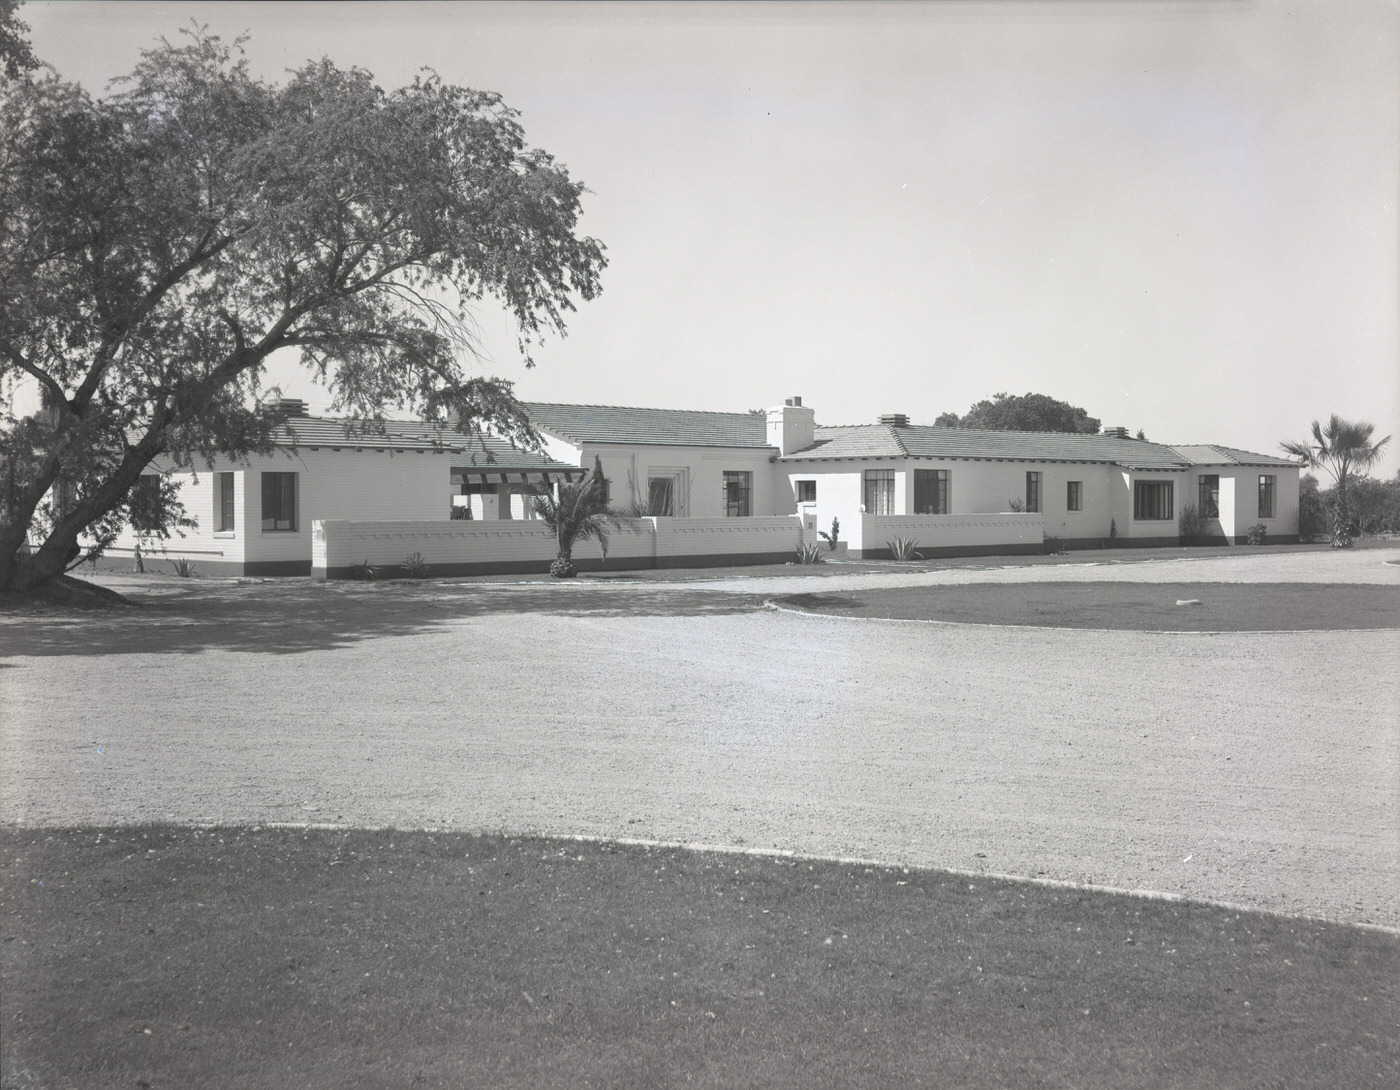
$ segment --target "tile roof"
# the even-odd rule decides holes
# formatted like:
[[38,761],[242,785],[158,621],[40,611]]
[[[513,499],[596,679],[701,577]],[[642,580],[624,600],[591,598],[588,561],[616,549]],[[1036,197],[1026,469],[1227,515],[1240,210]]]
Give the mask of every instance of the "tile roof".
[[650,445],[714,446],[758,448],[768,447],[766,414],[759,412],[717,412],[640,408],[615,406],[527,403],[525,408],[533,424],[538,428],[571,443],[604,442]]
[[1282,467],[1299,467],[1299,461],[1280,457],[1259,454],[1213,444],[1204,445],[1175,445],[1171,448],[1193,465],[1236,465]]
[[[1104,463],[1142,470],[1180,470],[1195,464],[1221,464],[1228,448],[1176,448],[1152,442],[1109,435],[1000,431],[928,426],[896,426],[876,424],[839,427],[816,427],[813,445],[785,456],[783,460],[826,460],[842,458],[925,458]],[[1293,464],[1235,450],[1238,464]],[[1200,462],[1182,451],[1211,451],[1211,462]]]
[[555,470],[561,471],[580,468],[556,461],[540,453],[519,450],[503,439],[490,435],[465,435],[450,428],[419,421],[384,420],[382,434],[366,425],[340,418],[297,416],[287,418],[285,434],[276,439],[279,446],[346,448],[360,450],[411,451],[445,451],[450,454],[452,468],[468,470],[488,468],[498,471]]

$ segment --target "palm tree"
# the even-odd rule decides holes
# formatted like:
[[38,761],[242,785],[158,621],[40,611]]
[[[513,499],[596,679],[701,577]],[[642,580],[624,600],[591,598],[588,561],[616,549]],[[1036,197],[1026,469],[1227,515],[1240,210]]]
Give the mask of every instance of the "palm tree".
[[1285,452],[1301,459],[1308,469],[1325,468],[1336,482],[1332,515],[1333,521],[1332,546],[1336,548],[1350,547],[1352,543],[1350,530],[1351,522],[1347,493],[1349,481],[1356,476],[1363,476],[1380,458],[1389,436],[1373,443],[1374,424],[1347,421],[1333,413],[1325,428],[1317,420],[1312,423],[1312,442],[1287,441],[1280,445]]
[[558,553],[550,568],[550,574],[557,578],[573,578],[578,572],[572,560],[572,549],[577,542],[594,538],[598,540],[606,559],[609,529],[621,527],[621,513],[608,504],[601,460],[595,457],[594,465],[579,482],[560,484],[556,490],[541,488],[532,501],[536,514],[555,535]]

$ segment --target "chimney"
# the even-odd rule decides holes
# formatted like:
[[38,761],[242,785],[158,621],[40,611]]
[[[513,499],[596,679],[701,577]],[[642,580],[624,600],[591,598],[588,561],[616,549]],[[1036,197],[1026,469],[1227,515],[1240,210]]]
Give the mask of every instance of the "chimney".
[[768,445],[777,448],[782,456],[811,446],[815,438],[815,413],[813,409],[803,406],[801,397],[788,397],[783,405],[766,409]]
[[1127,427],[1114,427],[1104,426],[1101,435],[1122,439],[1128,438],[1129,433]]
[[905,428],[909,426],[909,420],[906,414],[897,413],[879,415],[878,423],[898,428]]
[[276,411],[288,417],[307,417],[307,405],[304,399],[280,397],[273,404]]

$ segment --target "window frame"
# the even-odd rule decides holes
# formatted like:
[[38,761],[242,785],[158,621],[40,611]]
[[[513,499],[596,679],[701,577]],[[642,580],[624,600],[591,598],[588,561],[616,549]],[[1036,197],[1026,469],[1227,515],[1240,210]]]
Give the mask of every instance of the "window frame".
[[915,468],[914,473],[914,514],[946,515],[950,513],[950,469],[923,469]]
[[1198,480],[1198,507],[1200,515],[1206,518],[1219,519],[1220,476],[1216,474],[1201,474]]
[[722,474],[722,499],[724,510],[724,517],[752,517],[752,485],[753,475],[752,471],[742,471],[724,470]]
[[1025,513],[1043,513],[1042,493],[1043,477],[1043,471],[1026,471]]
[[817,499],[817,479],[796,479],[794,483],[795,503],[815,503]]
[[[263,471],[261,477],[261,525],[263,533],[299,533],[299,508],[300,498],[299,475],[296,471]],[[272,483],[272,514],[269,518],[269,487]],[[288,525],[276,525],[285,521]],[[268,526],[270,520],[274,525]]]
[[[1174,480],[1135,480],[1133,495],[1133,520],[1147,522],[1169,522],[1174,520]],[[1159,513],[1164,505],[1166,513]],[[1164,495],[1165,505],[1160,502]],[[1149,503],[1149,496],[1153,497]]]
[[235,473],[231,471],[219,471],[214,474],[213,532],[217,534],[231,534],[236,532],[237,526]]
[[895,515],[895,471],[891,469],[864,470],[862,481],[862,497],[866,514],[884,516]]
[[1260,474],[1258,482],[1258,517],[1262,519],[1267,518],[1271,519],[1276,517],[1277,503],[1277,474]]
[[1083,480],[1067,480],[1066,485],[1066,512],[1083,512]]

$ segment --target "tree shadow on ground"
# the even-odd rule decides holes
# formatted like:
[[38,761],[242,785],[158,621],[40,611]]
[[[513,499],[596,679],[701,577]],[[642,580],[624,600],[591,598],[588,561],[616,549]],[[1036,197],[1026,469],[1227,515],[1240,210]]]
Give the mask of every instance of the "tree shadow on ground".
[[307,580],[154,585],[150,591],[130,594],[126,604],[107,609],[78,609],[39,605],[12,609],[0,615],[0,657],[88,656],[122,654],[198,653],[205,650],[281,654],[332,649],[368,639],[413,635],[460,620],[495,615],[532,613],[559,617],[704,616],[749,612],[762,608],[763,597],[725,592],[642,587],[540,584],[518,585],[397,581],[378,583],[326,583]]

